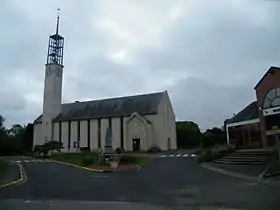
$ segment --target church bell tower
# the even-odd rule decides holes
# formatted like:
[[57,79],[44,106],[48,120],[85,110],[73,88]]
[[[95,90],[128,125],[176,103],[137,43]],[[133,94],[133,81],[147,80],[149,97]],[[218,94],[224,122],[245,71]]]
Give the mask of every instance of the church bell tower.
[[59,33],[59,12],[57,18],[56,33],[50,36],[49,39],[47,58],[47,61],[45,67],[45,77],[44,90],[43,107],[42,126],[43,138],[43,142],[54,140],[53,137],[53,125],[52,121],[61,111],[62,87],[63,65],[63,56],[64,38]]

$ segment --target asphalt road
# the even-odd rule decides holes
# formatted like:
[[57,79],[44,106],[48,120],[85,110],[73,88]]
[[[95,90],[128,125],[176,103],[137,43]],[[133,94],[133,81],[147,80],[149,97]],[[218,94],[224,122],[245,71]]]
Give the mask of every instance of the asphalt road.
[[76,209],[135,209],[213,209],[209,207],[221,207],[229,209],[280,209],[280,188],[234,178],[201,168],[191,157],[172,157],[156,158],[137,171],[114,173],[96,173],[50,162],[33,162],[27,158],[20,162],[24,167],[28,176],[28,180],[25,184],[4,189],[0,193],[0,209],[22,209],[59,209],[63,208]]

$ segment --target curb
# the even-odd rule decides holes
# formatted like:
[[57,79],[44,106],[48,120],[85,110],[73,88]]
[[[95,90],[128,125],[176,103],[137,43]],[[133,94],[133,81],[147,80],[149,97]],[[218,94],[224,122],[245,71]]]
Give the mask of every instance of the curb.
[[77,168],[86,170],[94,172],[105,173],[112,172],[107,170],[94,169],[90,168],[77,165],[65,162],[53,160],[49,159],[50,162],[52,162],[56,163],[70,166],[75,167]]
[[28,179],[25,171],[22,165],[18,163],[17,163],[19,170],[20,175],[18,179],[4,184],[0,185],[0,190],[6,187],[9,187],[17,184],[21,184],[25,183]]
[[260,177],[256,177],[239,173],[231,171],[230,171],[223,169],[217,167],[211,166],[205,163],[200,164],[200,166],[209,170],[220,173],[226,175],[228,175],[235,178],[240,178],[248,181],[252,181],[269,185],[270,186],[280,186],[280,182],[276,181],[268,180]]
[[[103,173],[111,173],[122,172],[120,171],[114,171],[114,169],[109,170],[105,170],[90,168],[77,165],[65,162],[53,160],[49,159],[49,162],[53,162],[56,163],[70,166],[75,167],[77,168],[86,170],[94,172]],[[133,169],[131,170],[137,170],[137,171],[141,169],[143,166],[143,164],[139,164]]]

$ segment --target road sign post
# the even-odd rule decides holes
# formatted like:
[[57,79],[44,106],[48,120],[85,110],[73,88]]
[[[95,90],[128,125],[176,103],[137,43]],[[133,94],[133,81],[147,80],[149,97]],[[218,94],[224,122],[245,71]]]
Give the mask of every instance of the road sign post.
[[77,141],[74,141],[73,143],[73,147],[77,150],[75,151],[78,151],[80,146],[79,143],[81,142]]

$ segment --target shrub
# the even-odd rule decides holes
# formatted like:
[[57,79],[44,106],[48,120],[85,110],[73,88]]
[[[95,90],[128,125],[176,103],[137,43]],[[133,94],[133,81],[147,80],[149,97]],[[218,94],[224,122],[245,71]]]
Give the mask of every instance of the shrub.
[[209,162],[222,157],[231,153],[235,151],[235,146],[231,145],[214,145],[216,146],[205,148],[195,154],[197,154],[197,158],[198,162]]
[[137,164],[146,162],[148,159],[147,157],[141,156],[136,156],[122,155],[120,159],[120,163],[123,164]]
[[86,157],[82,158],[82,165],[87,166],[88,166],[94,163],[94,158],[92,157]]
[[80,147],[80,151],[83,153],[90,153],[91,152],[90,147]]
[[161,149],[157,146],[155,145],[151,147],[148,151],[148,152],[153,153],[157,153],[161,152]]
[[117,147],[115,150],[116,153],[119,154],[123,154],[125,151],[123,148]]
[[123,164],[133,164],[135,161],[135,157],[134,156],[122,155],[120,159],[120,162]]

